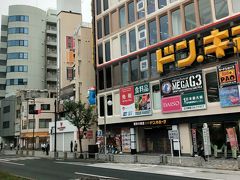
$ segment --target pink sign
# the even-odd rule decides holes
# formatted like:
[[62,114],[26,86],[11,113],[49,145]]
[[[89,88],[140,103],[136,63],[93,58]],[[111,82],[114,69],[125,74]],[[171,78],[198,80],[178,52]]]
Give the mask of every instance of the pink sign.
[[162,98],[161,103],[162,101],[162,113],[168,113],[177,112],[181,112],[182,110],[181,100],[181,96],[170,96],[172,97],[168,97]]

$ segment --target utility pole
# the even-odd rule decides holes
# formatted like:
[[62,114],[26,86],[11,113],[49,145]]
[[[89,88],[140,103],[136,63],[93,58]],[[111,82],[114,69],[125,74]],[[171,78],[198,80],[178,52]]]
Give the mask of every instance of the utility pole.
[[54,132],[54,151],[56,154],[56,143],[57,145],[56,141],[57,137],[56,136],[57,122],[57,101],[56,99],[54,103],[55,107],[55,122],[53,123],[55,123],[54,127],[55,125]]

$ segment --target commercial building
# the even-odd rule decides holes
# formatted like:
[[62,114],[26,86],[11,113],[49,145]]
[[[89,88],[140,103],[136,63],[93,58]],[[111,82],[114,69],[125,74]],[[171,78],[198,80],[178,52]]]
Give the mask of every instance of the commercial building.
[[[220,152],[225,155],[230,153],[238,148],[239,140],[240,114],[239,110],[240,100],[239,58],[240,46],[240,3],[236,0],[138,0],[104,1],[95,0],[93,6],[95,13],[94,19],[96,55],[98,115],[98,123],[103,130],[106,117],[107,131],[107,144],[116,146],[120,151],[129,152],[136,149],[137,152],[171,154],[171,146],[168,132],[175,132],[180,135],[172,137],[173,150],[180,150],[182,154],[190,155],[197,153],[198,146],[202,144],[210,150],[208,154],[216,154]],[[202,130],[204,122],[208,124],[209,134]],[[109,99],[113,102],[108,104]]]
[[[1,66],[0,70],[2,73],[0,78],[2,85],[0,96],[2,100],[1,106],[2,108],[0,121],[1,125],[0,133],[5,144],[14,143],[15,145],[20,143],[22,129],[23,130],[27,129],[23,125],[21,113],[23,113],[22,106],[25,100],[27,99],[21,98],[18,101],[20,90],[38,91],[43,90],[48,92],[44,97],[47,105],[49,103],[47,98],[56,98],[57,80],[57,11],[53,10],[49,10],[46,12],[38,8],[24,5],[13,5],[9,7],[9,11],[8,16],[2,16],[1,35],[1,52],[0,54]],[[44,137],[48,138],[48,127],[46,127]],[[6,113],[3,109],[7,109],[10,105],[10,111]],[[49,118],[52,119],[52,115],[49,114]],[[1,132],[8,132],[7,134]],[[51,102],[53,99],[49,99]]]

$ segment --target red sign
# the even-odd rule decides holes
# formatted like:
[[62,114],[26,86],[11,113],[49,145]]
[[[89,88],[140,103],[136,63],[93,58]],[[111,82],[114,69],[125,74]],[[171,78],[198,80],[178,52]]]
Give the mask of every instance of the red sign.
[[170,96],[172,97],[168,97],[162,98],[161,103],[162,101],[162,112],[165,113],[177,112],[181,112],[182,110],[181,100],[181,96]]
[[134,87],[132,86],[128,86],[130,87],[122,88],[120,90],[120,105],[129,105],[134,103]]
[[236,134],[235,129],[236,128],[227,128],[226,130],[227,132],[231,147],[231,149],[238,149],[238,143]]

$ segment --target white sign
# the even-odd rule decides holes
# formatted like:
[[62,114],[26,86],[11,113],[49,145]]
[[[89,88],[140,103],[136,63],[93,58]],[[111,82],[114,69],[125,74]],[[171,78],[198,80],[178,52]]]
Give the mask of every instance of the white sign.
[[205,155],[211,155],[211,145],[210,141],[209,128],[208,127],[204,127],[203,129],[202,127],[203,137],[203,141],[204,151]]
[[169,130],[168,133],[169,139],[179,140],[177,139],[179,139],[179,135],[178,130]]

